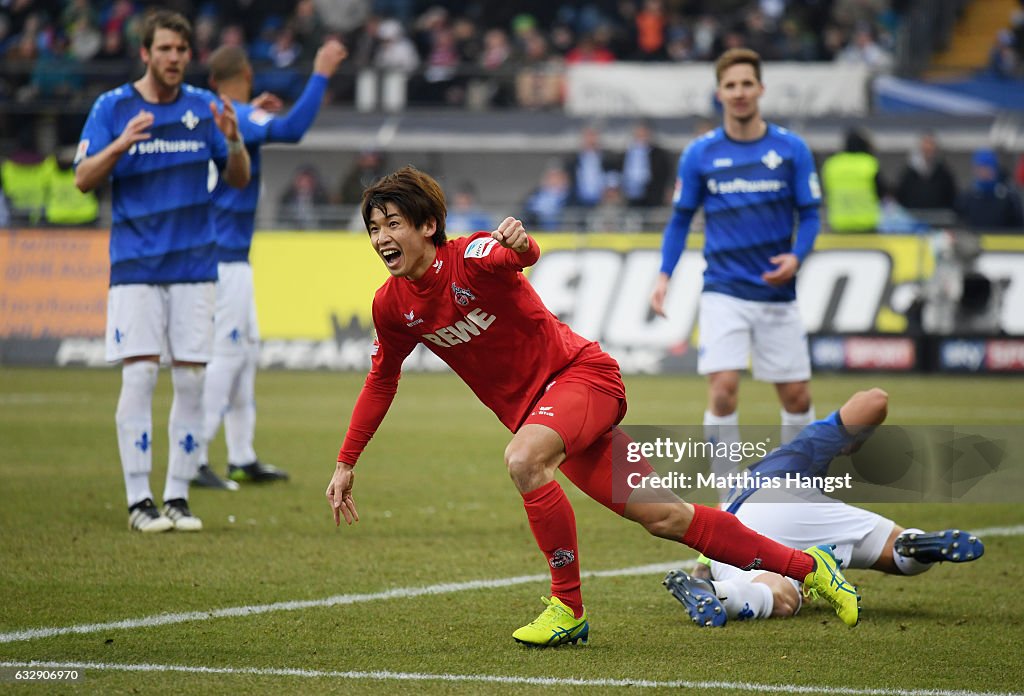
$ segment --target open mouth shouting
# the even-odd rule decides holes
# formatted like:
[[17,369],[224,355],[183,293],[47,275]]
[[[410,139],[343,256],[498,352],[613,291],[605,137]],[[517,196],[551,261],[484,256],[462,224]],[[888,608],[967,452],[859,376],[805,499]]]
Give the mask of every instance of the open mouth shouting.
[[400,249],[396,248],[387,248],[385,249],[380,249],[379,253],[388,268],[394,270],[400,265],[403,255]]

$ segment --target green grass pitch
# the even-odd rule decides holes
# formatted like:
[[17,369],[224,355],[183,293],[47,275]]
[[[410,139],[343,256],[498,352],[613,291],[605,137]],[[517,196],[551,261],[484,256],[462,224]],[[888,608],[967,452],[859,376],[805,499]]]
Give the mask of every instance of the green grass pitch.
[[[896,578],[868,572],[850,573],[865,595],[862,625],[847,630],[823,603],[810,604],[792,620],[728,624],[723,630],[697,629],[660,584],[662,572],[618,573],[583,580],[592,626],[589,646],[533,651],[514,644],[509,634],[538,613],[547,582],[518,576],[545,574],[546,565],[533,544],[519,497],[505,473],[501,455],[509,435],[456,378],[442,374],[404,376],[390,415],[359,463],[354,494],[363,521],[351,528],[335,529],[323,494],[363,374],[267,372],[258,377],[257,449],[262,458],[292,472],[290,483],[229,492],[193,490],[192,507],[206,522],[203,533],[145,536],[129,532],[113,420],[121,376],[114,370],[35,370],[2,368],[0,383],[0,664],[30,661],[107,665],[86,667],[83,683],[0,684],[0,693],[619,693],[631,682],[648,692],[749,693],[756,691],[921,694],[926,690],[1019,691],[1024,673],[1024,539],[1013,533],[986,538],[986,556],[975,564],[937,567],[917,578]],[[891,394],[890,423],[1023,425],[1024,380],[904,376],[817,376],[812,384],[819,413],[826,413],[859,387],[883,385]],[[692,559],[694,551],[653,538],[592,502],[563,481],[576,510],[584,571],[616,570]],[[696,377],[630,377],[628,424],[699,423],[705,384]],[[1018,504],[874,505],[906,526],[977,529],[1024,526],[1024,509]],[[169,373],[162,371],[154,411],[154,493],[161,494],[166,465],[166,421],[170,398]],[[770,388],[745,380],[740,409],[744,422],[775,423],[778,408]],[[496,587],[454,586],[428,595],[398,590],[493,579]],[[142,625],[134,619],[191,612],[161,625]],[[211,448],[212,465],[224,471],[223,439]],[[27,637],[22,631],[95,625],[76,633],[47,630]],[[372,595],[329,606],[320,600],[341,595]],[[217,611],[251,606],[251,613]]]

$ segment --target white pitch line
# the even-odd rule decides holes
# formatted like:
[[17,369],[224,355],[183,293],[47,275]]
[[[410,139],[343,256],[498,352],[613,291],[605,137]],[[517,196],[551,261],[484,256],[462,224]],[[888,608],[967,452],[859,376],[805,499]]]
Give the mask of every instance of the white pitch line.
[[[374,593],[338,595],[317,600],[288,601],[261,605],[249,605],[193,612],[167,613],[111,622],[28,629],[4,633],[0,633],[0,644],[19,642],[71,634],[88,634],[111,630],[121,630],[151,627],[197,621],[248,616],[281,611],[290,611],[355,604],[381,600],[402,599],[485,589],[501,588],[549,580],[548,574],[538,574],[415,587],[397,588]],[[694,560],[680,562],[644,565],[615,569],[583,572],[583,577],[617,577],[664,573],[671,569],[692,567]],[[980,537],[1009,536],[1024,536],[1024,525],[978,529],[971,532]]]
[[1019,536],[1024,535],[1024,525],[1017,525],[1013,526],[1008,526],[984,528],[976,530],[966,530],[977,536],[982,538],[989,537],[1014,536]]
[[[86,634],[104,631],[142,628],[189,622],[254,615],[282,611],[289,611],[363,603],[380,600],[404,599],[430,595],[437,595],[484,589],[501,588],[536,582],[544,582],[550,579],[549,574],[539,574],[413,587],[399,588],[373,593],[338,595],[317,600],[289,601],[260,605],[251,605],[210,610],[178,613],[168,613],[112,622],[56,627],[28,629],[0,634],[0,644],[32,640],[71,634]],[[607,570],[584,572],[582,577],[614,577],[652,574],[693,565],[694,560],[680,562],[646,565]]]
[[118,671],[135,672],[172,672],[201,674],[275,676],[385,681],[413,681],[512,684],[564,687],[569,686],[690,689],[699,691],[724,690],[778,693],[827,694],[839,696],[1021,696],[1016,692],[983,692],[968,690],[864,688],[786,684],[767,684],[747,682],[631,679],[536,677],[501,675],[373,671],[331,671],[291,668],[213,667],[180,665],[29,661],[25,662],[2,661],[0,667],[33,669]]

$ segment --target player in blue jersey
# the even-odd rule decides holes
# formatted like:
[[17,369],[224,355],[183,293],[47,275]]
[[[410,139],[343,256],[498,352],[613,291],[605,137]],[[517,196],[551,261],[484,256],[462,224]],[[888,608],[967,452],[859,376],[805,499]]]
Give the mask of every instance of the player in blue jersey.
[[[800,546],[835,544],[835,555],[844,568],[871,569],[895,575],[918,575],[938,562],[962,563],[976,560],[984,554],[984,543],[973,534],[955,529],[926,533],[919,529],[906,529],[882,516],[828,497],[820,488],[793,488],[783,484],[787,477],[825,477],[835,456],[852,452],[887,418],[888,394],[877,388],[855,393],[840,409],[806,427],[793,440],[746,469],[751,486],[733,491],[727,500],[728,508],[744,524],[779,543]],[[698,626],[722,626],[728,620],[793,616],[802,606],[798,588],[788,579],[774,573],[757,570],[744,570],[712,560],[707,566],[699,564],[692,577],[680,569],[669,572],[663,584],[680,601]]]
[[[703,417],[707,437],[718,442],[739,442],[738,394],[741,370],[746,368],[753,352],[752,371],[755,379],[774,383],[782,408],[783,441],[814,420],[809,384],[811,371],[805,331],[796,305],[795,278],[799,266],[811,250],[819,228],[820,187],[811,152],[800,136],[762,119],[758,102],[763,93],[760,56],[750,49],[730,49],[716,61],[717,94],[724,111],[723,125],[693,141],[680,156],[672,214],[664,232],[661,269],[650,302],[655,313],[664,317],[670,279],[684,249],[689,227],[697,209],[703,207],[705,220],[704,283],[699,312],[698,372],[708,376],[708,405]],[[732,465],[725,459],[711,463],[714,471],[722,473]]]
[[[231,102],[220,106],[211,92],[182,84],[191,55],[191,27],[183,15],[159,10],[146,18],[140,55],[147,72],[140,78],[101,95],[95,102],[83,130],[76,157],[76,185],[85,192],[112,181],[111,267],[106,336],[106,360],[122,363],[122,386],[115,417],[119,450],[126,485],[130,528],[144,532],[199,531],[203,523],[190,512],[187,500],[190,482],[198,467],[198,447],[202,429],[202,393],[205,365],[212,355],[214,298],[217,270],[208,178],[211,160],[231,186],[244,187],[250,179],[250,163]],[[169,460],[162,513],[153,502],[149,479],[152,461],[152,397],[157,379],[159,357],[166,348],[171,358],[174,397],[169,418]]]
[[[259,336],[253,292],[253,276],[249,258],[260,186],[260,149],[263,143],[276,142],[296,143],[301,139],[316,117],[329,80],[347,55],[345,47],[337,40],[328,39],[315,55],[312,74],[299,98],[287,114],[276,116],[249,102],[253,83],[253,70],[243,49],[233,46],[220,47],[209,57],[210,85],[233,104],[251,161],[251,182],[240,191],[219,181],[213,194],[217,247],[218,275],[213,359],[207,367],[203,400],[204,420],[199,469],[194,484],[210,488],[237,489],[239,481],[267,482],[288,479],[288,473],[258,460],[254,449],[255,409],[255,377],[258,359]],[[228,461],[227,480],[221,479],[208,465],[207,445],[215,436],[223,418],[225,426]]]

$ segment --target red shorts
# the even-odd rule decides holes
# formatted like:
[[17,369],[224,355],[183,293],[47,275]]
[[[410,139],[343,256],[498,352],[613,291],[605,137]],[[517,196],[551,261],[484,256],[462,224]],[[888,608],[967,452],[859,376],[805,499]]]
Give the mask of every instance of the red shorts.
[[617,380],[622,396],[615,396],[605,390],[610,383],[595,385],[592,371],[586,367],[576,371],[572,366],[558,375],[545,392],[535,403],[523,423],[544,425],[558,433],[566,449],[566,458],[560,469],[564,475],[591,498],[622,516],[631,489],[628,484],[631,473],[638,473],[642,477],[653,471],[646,459],[630,464],[625,457],[625,448],[630,439],[617,425],[625,415],[626,403],[621,378]]
[[626,412],[625,390],[617,363],[603,351],[585,351],[576,360],[552,378],[542,395],[537,399],[520,425],[539,424],[555,430],[561,438],[568,457],[586,449],[621,421]]

